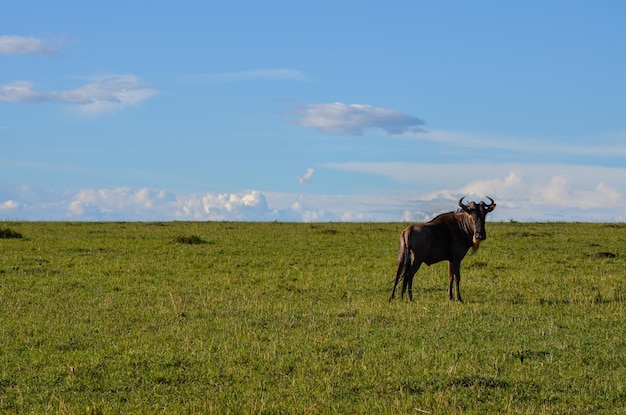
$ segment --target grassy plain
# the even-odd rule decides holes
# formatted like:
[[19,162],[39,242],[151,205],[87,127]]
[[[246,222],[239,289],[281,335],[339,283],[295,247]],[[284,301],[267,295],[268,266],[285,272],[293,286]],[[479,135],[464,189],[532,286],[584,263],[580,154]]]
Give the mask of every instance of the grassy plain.
[[[488,223],[488,240],[461,264],[463,304],[447,301],[447,269],[444,263],[422,268],[415,277],[415,301],[387,302],[396,265],[397,240],[404,224],[169,223],[7,223],[3,225],[24,237],[0,240],[0,413],[154,414],[239,413],[538,414],[626,413],[626,224],[560,224]],[[601,250],[619,254],[614,258],[593,258]]]

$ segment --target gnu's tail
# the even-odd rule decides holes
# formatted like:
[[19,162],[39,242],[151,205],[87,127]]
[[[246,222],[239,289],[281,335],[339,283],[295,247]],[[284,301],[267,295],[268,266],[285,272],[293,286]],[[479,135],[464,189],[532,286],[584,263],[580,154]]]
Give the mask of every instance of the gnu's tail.
[[[409,269],[411,265],[410,242],[410,238],[411,230],[409,226],[402,232],[399,243],[398,260],[398,267],[396,273],[394,284],[389,300],[390,302],[394,297],[396,288],[400,280],[404,278]],[[406,288],[406,279],[403,282],[403,294]]]

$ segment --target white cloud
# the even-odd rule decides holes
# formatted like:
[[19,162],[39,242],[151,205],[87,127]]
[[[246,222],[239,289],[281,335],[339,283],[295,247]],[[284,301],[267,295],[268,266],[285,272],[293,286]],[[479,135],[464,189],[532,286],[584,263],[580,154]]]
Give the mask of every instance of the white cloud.
[[[477,196],[494,195],[503,199],[508,207],[522,209],[527,206],[539,209],[545,209],[546,212],[553,211],[557,214],[568,212],[579,211],[578,215],[585,215],[587,210],[589,214],[594,214],[593,209],[604,214],[603,209],[618,212],[626,201],[626,188],[619,182],[626,179],[626,170],[612,169],[605,169],[606,176],[602,177],[592,169],[581,167],[577,173],[566,170],[556,171],[541,177],[531,175],[526,173],[512,172],[504,179],[497,177],[490,180],[480,180],[473,182],[459,189],[459,193]],[[591,176],[585,179],[579,178],[579,174],[587,174]],[[612,172],[616,177],[608,177]],[[611,180],[612,184],[608,186],[607,182]]]
[[573,188],[568,177],[562,175],[558,175],[551,178],[550,182],[543,186],[534,186],[531,195],[531,199],[535,204],[547,206],[555,206],[565,208],[569,208],[573,207],[582,209],[611,208],[617,208],[621,206],[623,202],[623,198],[617,190],[608,186],[601,182],[591,189],[587,188]]
[[33,37],[15,36],[10,36],[6,35],[4,36],[0,36],[0,54],[10,55],[31,54],[48,55],[56,53],[60,48],[60,43],[54,43]]
[[94,220],[108,219],[117,220],[126,217],[136,220],[142,217],[150,216],[160,209],[166,208],[175,201],[174,195],[162,190],[154,190],[145,188],[137,190],[124,187],[109,189],[83,189],[69,196],[69,201],[67,202],[66,215],[71,218]]
[[45,93],[33,91],[32,87],[34,82],[26,81],[16,81],[11,83],[3,85],[0,85],[0,101],[11,102],[31,103],[52,100],[52,96]]
[[16,201],[12,200],[9,200],[2,203],[0,203],[0,212],[4,212],[13,210],[18,209],[19,205]]
[[109,112],[132,105],[137,105],[142,101],[151,97],[158,93],[154,89],[142,83],[134,75],[108,75],[97,78],[92,82],[78,88],[62,91],[55,91],[49,92],[37,91],[33,89],[33,82],[27,81],[16,81],[10,84],[0,85],[0,101],[20,103],[54,102],[77,105],[81,113],[88,114],[99,114]]
[[[407,212],[418,212],[418,217],[424,212],[438,211],[433,203],[439,201],[453,201],[463,195],[477,199],[490,196],[496,199],[499,207],[493,216],[502,219],[514,218],[518,220],[624,220],[623,206],[626,202],[626,169],[605,167],[558,164],[535,165],[531,164],[454,164],[447,165],[404,163],[329,163],[322,167],[383,175],[404,184],[412,190],[417,206]],[[423,209],[422,202],[428,202],[429,209]]]
[[313,178],[315,171],[313,168],[307,168],[307,170],[305,174],[301,176],[298,177],[298,181],[300,185],[303,185],[311,182]]
[[337,102],[328,104],[311,104],[305,105],[292,113],[297,117],[296,124],[305,127],[313,127],[322,133],[333,134],[339,134],[362,135],[365,130],[375,128],[381,129],[390,135],[397,135],[409,132],[417,133],[424,130],[420,127],[425,122],[414,116],[394,110],[361,104],[346,104]]
[[505,178],[497,177],[471,182],[459,190],[458,193],[481,197],[491,195],[507,195],[507,196],[526,192],[521,174],[519,172],[511,171]]
[[569,178],[577,188],[586,188],[595,187],[598,183],[602,182],[611,187],[622,188],[626,182],[626,168],[577,165],[553,163],[537,164],[509,163],[452,163],[448,164],[393,162],[348,162],[344,163],[324,163],[321,167],[335,170],[368,173],[380,175],[404,184],[414,186],[429,192],[444,188],[451,189],[463,189],[470,183],[474,186],[481,186],[485,189],[503,188],[512,189],[514,193],[528,192],[531,188],[520,182],[522,176],[525,183],[545,183],[554,176],[563,176]]
[[175,213],[176,218],[183,220],[187,219],[200,220],[238,220],[263,221],[272,220],[272,212],[268,207],[265,196],[258,191],[250,191],[252,192],[234,193],[220,193],[222,194],[209,193],[202,195],[195,194],[185,198],[179,198],[177,202],[177,209]]
[[[163,190],[143,188],[144,189],[121,188],[87,189],[71,192],[52,194],[42,191],[38,193],[32,189],[16,191],[18,199],[0,203],[0,219],[23,220],[130,221],[161,221],[182,220],[205,221],[289,221],[300,222],[341,220],[341,214],[326,211],[323,206],[330,205],[333,198],[322,197],[317,201],[317,197],[309,198],[301,195],[281,193],[265,193],[255,190],[231,193],[198,193],[179,195]],[[344,200],[334,212],[342,212],[347,207]],[[27,203],[19,203],[21,197]],[[310,208],[307,204],[315,205]]]
[[309,78],[305,74],[299,71],[291,69],[279,68],[281,69],[253,70],[226,73],[200,74],[190,75],[185,78],[189,80],[210,84],[263,80],[282,80],[305,81]]

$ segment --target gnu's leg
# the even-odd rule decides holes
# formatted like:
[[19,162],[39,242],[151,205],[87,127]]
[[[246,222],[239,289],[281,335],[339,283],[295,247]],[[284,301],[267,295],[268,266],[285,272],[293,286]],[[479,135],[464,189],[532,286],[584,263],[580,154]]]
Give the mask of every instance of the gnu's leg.
[[452,292],[453,288],[453,285],[456,285],[455,290],[456,298],[459,302],[463,302],[460,292],[460,261],[448,261],[449,269],[449,279],[448,296],[450,300],[453,300],[453,296]]
[[453,289],[454,277],[452,262],[448,261],[449,280],[448,291],[448,296],[449,300],[453,300],[453,292],[452,294]]
[[405,275],[403,283],[402,296],[403,297],[406,290],[408,287],[408,296],[410,301],[413,301],[413,293],[412,289],[414,276],[421,266],[421,262],[417,260],[414,260],[413,263],[408,271]]

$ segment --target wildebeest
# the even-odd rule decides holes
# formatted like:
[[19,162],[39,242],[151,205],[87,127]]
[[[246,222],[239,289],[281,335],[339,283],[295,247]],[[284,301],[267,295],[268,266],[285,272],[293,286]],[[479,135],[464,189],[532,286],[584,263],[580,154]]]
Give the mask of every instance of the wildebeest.
[[448,299],[453,300],[453,284],[456,284],[456,300],[462,302],[460,291],[460,264],[470,248],[477,250],[481,242],[486,239],[485,222],[486,215],[495,209],[496,205],[493,199],[487,197],[491,204],[471,202],[464,204],[462,197],[458,203],[461,211],[441,214],[425,224],[407,226],[402,233],[400,239],[398,258],[398,266],[393,287],[389,301],[393,300],[398,282],[403,277],[402,292],[402,298],[408,289],[409,300],[413,300],[412,292],[413,278],[423,262],[430,265],[444,260],[448,261],[449,276]]

